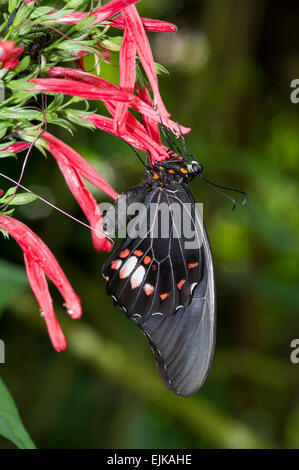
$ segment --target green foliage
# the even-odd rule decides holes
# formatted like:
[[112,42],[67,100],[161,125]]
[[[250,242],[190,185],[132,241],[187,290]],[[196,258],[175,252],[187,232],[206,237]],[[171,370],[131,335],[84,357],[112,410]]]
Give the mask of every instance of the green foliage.
[[0,434],[14,443],[18,447],[22,449],[35,449],[35,446],[23,425],[17,409],[13,400],[8,390],[0,377]]
[[[24,287],[28,285],[28,281],[25,272],[25,270],[16,265],[6,261],[0,259],[0,317],[3,311],[3,310],[18,294],[24,290]],[[5,241],[1,240],[1,244],[3,245]]]

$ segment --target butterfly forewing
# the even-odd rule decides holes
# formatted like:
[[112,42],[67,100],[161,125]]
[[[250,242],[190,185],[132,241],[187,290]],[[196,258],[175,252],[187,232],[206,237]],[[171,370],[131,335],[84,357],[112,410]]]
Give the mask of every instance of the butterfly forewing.
[[[117,304],[127,312],[128,316],[138,316],[145,320],[154,315],[171,315],[181,306],[189,305],[193,290],[200,281],[202,276],[202,262],[201,258],[202,232],[196,221],[194,209],[194,202],[186,186],[177,186],[175,190],[166,188],[156,188],[147,195],[144,202],[146,213],[142,220],[139,219],[139,233],[135,238],[130,237],[130,233],[120,246],[112,255],[103,267],[103,274],[107,280],[107,291],[114,299]],[[191,220],[189,231],[186,236],[184,223],[187,218]]]

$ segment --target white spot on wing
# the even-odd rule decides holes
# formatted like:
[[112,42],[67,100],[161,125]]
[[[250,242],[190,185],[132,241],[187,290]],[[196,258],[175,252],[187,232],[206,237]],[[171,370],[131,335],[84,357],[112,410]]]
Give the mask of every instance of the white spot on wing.
[[130,257],[129,257],[121,269],[119,275],[121,279],[123,279],[129,276],[134,269],[137,263],[138,259],[136,256],[132,256]]
[[120,267],[122,263],[122,260],[118,259],[116,260],[114,260],[111,264],[111,269],[116,270],[118,270]]
[[194,289],[197,284],[198,283],[193,283],[191,286],[191,294],[192,294]]
[[130,281],[132,289],[139,287],[143,280],[145,273],[146,272],[144,267],[143,266],[139,266],[133,274]]
[[150,283],[149,285],[148,283],[144,285],[144,288],[143,288],[146,294],[147,296],[148,294],[148,296],[152,294],[154,290],[154,288]]

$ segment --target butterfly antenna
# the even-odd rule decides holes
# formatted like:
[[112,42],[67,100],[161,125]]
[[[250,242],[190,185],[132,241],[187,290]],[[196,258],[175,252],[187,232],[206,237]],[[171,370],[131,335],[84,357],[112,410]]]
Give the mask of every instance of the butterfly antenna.
[[216,189],[214,187],[218,188],[231,191],[237,192],[243,195],[244,199],[241,204],[244,205],[246,204],[248,200],[248,196],[246,192],[244,191],[233,188],[222,186],[211,182],[207,180],[200,174],[200,179],[206,184],[214,191],[222,195],[228,199],[233,203],[233,207],[232,210],[235,210],[236,206],[236,202],[235,199],[223,192]]
[[184,137],[183,136],[180,124],[177,121],[177,125],[179,130],[179,134],[183,148],[185,152],[185,155],[189,154],[188,153],[186,146]]
[[145,165],[144,161],[135,148],[128,142],[121,137],[119,133],[118,134],[119,139],[126,143],[133,151],[139,160],[142,164],[143,166]]
[[182,155],[182,152],[178,145],[172,140],[167,129],[165,125],[161,123],[158,124],[162,132],[164,137],[167,142],[168,146],[174,153],[179,153],[177,154]]

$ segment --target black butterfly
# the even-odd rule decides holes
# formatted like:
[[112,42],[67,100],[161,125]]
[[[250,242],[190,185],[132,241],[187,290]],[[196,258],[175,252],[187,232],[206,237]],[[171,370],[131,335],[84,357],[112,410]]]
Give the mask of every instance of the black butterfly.
[[[114,234],[114,229],[120,233],[124,227],[128,229],[125,239],[107,261],[103,267],[102,273],[107,281],[107,292],[128,317],[132,318],[147,337],[152,348],[160,375],[166,385],[171,391],[184,396],[191,396],[203,385],[208,373],[213,359],[216,331],[216,310],[214,273],[211,249],[201,213],[189,189],[189,183],[197,174],[208,186],[240,192],[246,196],[242,204],[247,203],[247,196],[245,192],[217,185],[206,180],[202,175],[203,168],[186,149],[183,138],[184,154],[170,137],[165,127],[160,126],[169,146],[169,159],[153,167],[145,165],[146,179],[139,185],[122,194],[117,200],[114,208],[108,211],[103,220],[104,231],[110,236]],[[143,212],[134,220],[134,210],[136,203],[142,203]],[[236,205],[235,200],[226,194],[221,193],[233,202],[233,210]],[[131,213],[127,214],[127,207],[134,208]],[[166,233],[162,233],[166,226]]]
[[[116,204],[116,213],[108,211],[103,221],[104,230],[111,235],[111,225],[120,212],[133,203],[142,202],[145,209],[138,221],[138,233],[132,236],[132,227],[119,247],[105,263],[102,272],[107,282],[107,293],[112,296],[116,305],[121,307],[127,316],[133,319],[146,335],[153,350],[159,372],[166,386],[175,393],[186,396],[194,394],[203,384],[210,368],[214,352],[215,336],[215,292],[213,264],[209,242],[200,211],[196,205],[188,185],[193,178],[202,172],[202,166],[195,161],[191,161],[187,153],[183,158],[171,158],[155,168],[145,165],[146,179],[138,186],[121,195]],[[168,231],[165,237],[161,232],[163,221],[159,215],[165,218],[168,209]],[[132,216],[126,216],[123,225],[130,227]],[[189,226],[189,234],[184,232],[185,225]],[[123,228],[119,225],[115,229],[119,231]]]

